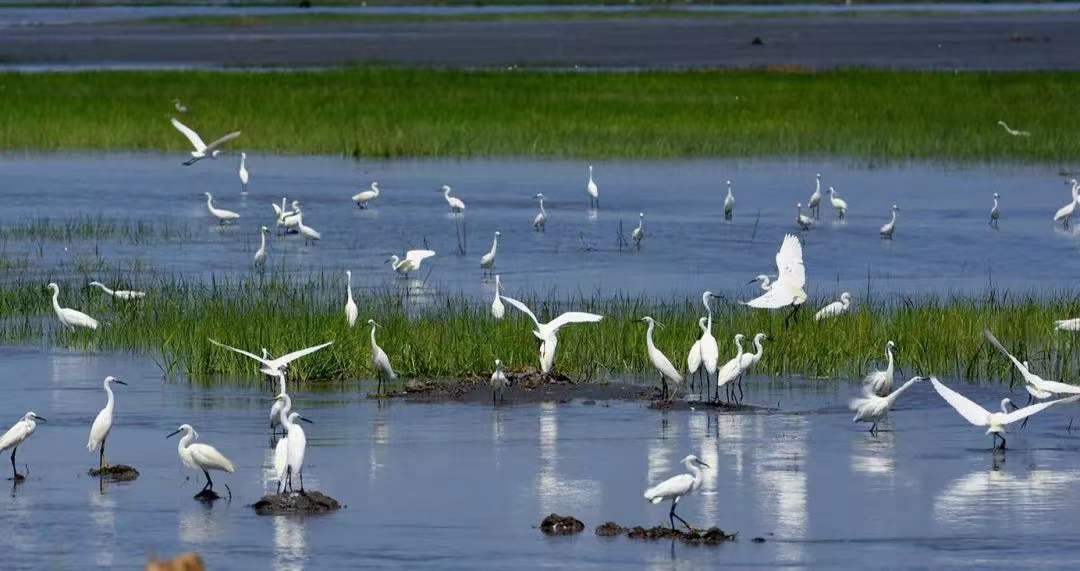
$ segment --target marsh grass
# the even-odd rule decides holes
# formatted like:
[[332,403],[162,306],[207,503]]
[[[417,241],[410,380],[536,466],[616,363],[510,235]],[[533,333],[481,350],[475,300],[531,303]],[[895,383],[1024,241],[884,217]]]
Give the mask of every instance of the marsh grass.
[[73,242],[85,240],[110,240],[136,244],[164,241],[191,241],[192,233],[189,227],[165,220],[158,222],[151,222],[140,220],[120,220],[107,218],[100,216],[79,216],[59,219],[45,217],[28,219],[10,224],[0,225],[0,240],[54,241],[63,242]]

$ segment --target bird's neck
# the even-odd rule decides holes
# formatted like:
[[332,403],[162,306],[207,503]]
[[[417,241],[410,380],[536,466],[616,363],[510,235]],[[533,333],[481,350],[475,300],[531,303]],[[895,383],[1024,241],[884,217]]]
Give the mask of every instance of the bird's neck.
[[756,358],[761,358],[763,351],[763,346],[762,341],[758,338],[754,339],[755,352],[754,354]]
[[52,297],[52,302],[55,311],[59,314],[61,310],[61,308],[58,302],[59,288],[53,290]]
[[114,406],[114,395],[113,391],[110,386],[108,382],[104,384],[104,389],[107,394],[107,398],[106,409],[112,410]]
[[376,348],[377,348],[375,331],[376,327],[374,326],[373,325],[370,334],[370,339],[373,353]]
[[264,232],[260,232],[260,245],[261,245],[260,249],[265,249],[266,243],[266,233]]
[[697,489],[701,485],[702,476],[701,471],[699,467],[691,463],[687,463],[685,466],[692,476],[694,481],[693,485],[693,489]]
[[918,380],[916,379],[911,379],[889,394],[886,398],[891,406],[891,405],[899,396],[902,393],[906,390]]
[[737,349],[737,356],[741,356],[744,352],[743,349],[742,342],[740,339],[736,339],[735,342]]
[[653,334],[655,323],[650,321],[647,328],[647,344],[651,347],[655,347],[653,339]]
[[185,451],[186,449],[195,438],[195,434],[194,431],[188,431],[183,435],[178,443],[178,450],[181,452]]
[[887,362],[887,369],[890,374],[894,367],[894,358],[893,353],[891,348],[886,348]]

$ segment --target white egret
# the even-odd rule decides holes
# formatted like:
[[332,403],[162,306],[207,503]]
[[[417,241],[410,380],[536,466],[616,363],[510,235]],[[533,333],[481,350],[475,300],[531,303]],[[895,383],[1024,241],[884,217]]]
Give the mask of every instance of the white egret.
[[495,230],[491,249],[480,258],[480,266],[485,273],[489,273],[494,266],[496,260],[496,256],[499,236],[501,235],[501,232]]
[[63,326],[69,330],[73,330],[78,327],[82,327],[94,330],[98,328],[99,322],[93,318],[84,313],[74,309],[66,308],[61,307],[58,302],[59,290],[59,286],[55,283],[49,283],[47,287],[52,291],[52,302],[53,308],[59,320]]
[[459,198],[450,196],[451,187],[444,184],[438,192],[442,193],[450,209],[451,213],[462,213],[465,209],[465,203],[461,200]]
[[[1001,450],[1007,446],[1003,435],[1007,425],[1026,418],[1056,404],[1067,402],[1073,402],[1080,399],[1080,395],[1061,399],[1033,404],[1022,408],[1016,408],[1008,398],[1001,400],[1001,412],[992,413],[941,383],[934,376],[930,380],[938,394],[966,420],[973,425],[987,428],[986,434],[993,434],[995,449],[997,439],[1001,439]],[[1008,409],[1009,405],[1015,407],[1011,413]]]
[[875,370],[865,376],[863,381],[876,396],[886,396],[891,392],[893,383],[895,366],[893,350],[897,347],[894,342],[889,340],[886,345],[885,354],[886,352],[887,365],[884,370]]
[[1003,128],[1009,135],[1014,136],[1019,136],[1026,137],[1030,136],[1030,132],[1026,131],[1010,128],[1004,121],[1000,120],[996,123]]
[[180,113],[187,113],[190,109],[180,101],[178,98],[174,98],[173,101],[175,110]]
[[362,191],[352,196],[352,199],[360,209],[366,209],[370,203],[379,197],[380,193],[379,184],[377,181],[373,181],[370,186],[370,190]]
[[275,359],[270,359],[266,356],[260,357],[243,350],[223,344],[209,337],[208,341],[215,345],[248,357],[256,361],[262,365],[259,371],[266,375],[281,378],[289,364],[295,360],[320,350],[333,344],[333,341],[328,342],[289,353]]
[[599,204],[599,190],[597,185],[593,178],[593,165],[588,165],[588,178],[586,187],[586,191],[590,198],[590,207],[597,208]]
[[1063,228],[1067,229],[1069,225],[1076,208],[1078,201],[1080,201],[1080,183],[1075,179],[1071,179],[1071,192],[1072,200],[1066,205],[1057,210],[1053,218],[1054,222],[1062,222]]
[[3,434],[0,438],[0,454],[11,448],[11,453],[10,457],[13,475],[11,479],[18,482],[25,477],[17,473],[15,460],[17,449],[25,440],[29,438],[36,429],[37,421],[47,422],[47,419],[38,415],[32,411],[28,411],[24,416]]
[[818,311],[814,317],[815,322],[841,315],[849,311],[851,303],[851,296],[849,292],[843,292],[840,297],[840,300],[830,303]]
[[677,505],[682,497],[692,494],[700,488],[703,480],[700,468],[709,468],[711,467],[694,455],[688,455],[681,462],[690,473],[675,476],[645,490],[644,498],[653,504],[658,504],[666,500],[672,501],[669,513],[669,521],[674,531],[674,520],[677,519],[685,525],[689,530],[693,531],[693,527],[682,518],[675,513]]
[[902,385],[896,390],[883,397],[874,394],[869,387],[864,387],[864,396],[850,401],[849,406],[856,414],[851,422],[865,422],[872,423],[869,432],[876,433],[878,424],[886,417],[891,407],[902,393],[916,383],[923,381],[924,377],[913,377]]
[[815,189],[814,191],[808,200],[807,206],[812,215],[815,219],[819,218],[820,214],[819,208],[822,197],[821,188],[821,173],[816,173],[815,180]]
[[787,234],[775,259],[778,271],[778,278],[764,294],[742,304],[753,308],[776,309],[791,306],[793,311],[785,318],[785,325],[790,318],[796,315],[797,310],[807,300],[807,295],[804,290],[806,279],[801,243],[795,235]]
[[719,391],[721,387],[725,387],[729,390],[728,384],[739,377],[743,371],[742,367],[744,352],[742,343],[745,338],[741,333],[734,336],[734,342],[736,346],[736,356],[720,367],[717,373],[716,387],[717,391],[715,400],[719,400]]
[[710,291],[705,291],[702,295],[702,302],[705,308],[707,315],[706,329],[699,340],[702,364],[705,368],[706,376],[710,378],[716,374],[718,367],[719,351],[717,342],[712,334],[713,316],[710,300],[718,297]]
[[829,189],[829,197],[831,206],[835,209],[839,220],[844,220],[848,206],[846,201],[838,197],[834,187],[830,186]]
[[410,272],[419,270],[422,261],[433,256],[437,253],[431,250],[410,250],[405,253],[404,259],[399,259],[397,255],[393,255],[386,261],[391,264],[392,269],[400,274],[406,275]]
[[207,208],[210,214],[218,220],[219,224],[224,224],[233,222],[238,219],[239,219],[240,215],[234,211],[216,208],[213,203],[213,198],[210,192],[204,192],[207,199]]
[[1043,400],[1053,397],[1080,395],[1080,386],[1044,379],[1032,372],[1027,361],[1022,363],[1005,348],[997,339],[987,327],[983,332],[988,341],[1011,361],[1024,380],[1026,389],[1029,393],[1029,404],[1035,400]]
[[267,236],[270,230],[265,226],[260,226],[260,246],[253,258],[253,264],[257,267],[261,268],[265,267],[267,256]]
[[246,193],[248,190],[249,176],[249,172],[246,167],[246,152],[241,152],[240,157],[240,161],[238,173],[242,186],[242,193]]
[[[699,338],[694,341],[687,356],[687,372],[686,377],[691,378],[701,370],[702,361],[701,344],[701,339]],[[698,319],[698,326],[704,336],[707,331],[707,322],[708,320],[705,316]]]
[[637,227],[632,231],[632,239],[634,244],[636,248],[640,249],[641,243],[645,235],[643,224],[644,224],[644,213],[640,211],[639,216],[639,223]]
[[207,157],[216,158],[222,152],[220,147],[241,135],[241,131],[234,131],[207,145],[196,132],[174,118],[171,119],[171,124],[188,139],[194,148],[190,153],[192,158],[182,164],[189,166],[202,159]]
[[990,211],[990,216],[989,225],[995,229],[998,229],[999,220],[1000,216],[999,203],[999,193],[994,192],[993,195],[993,203],[992,207]]
[[732,220],[735,203],[735,198],[733,195],[731,180],[726,180],[727,188],[727,193],[724,200],[724,219],[728,221]]
[[135,300],[143,298],[147,295],[145,292],[133,290],[114,290],[109,288],[100,282],[96,281],[92,281],[87,285],[97,287],[107,294],[117,299],[126,300]]
[[358,309],[353,297],[351,286],[351,270],[346,270],[347,282],[347,298],[345,306],[345,313],[348,327],[353,327],[358,317]]
[[1072,319],[1058,320],[1054,322],[1056,330],[1065,331],[1080,331],[1080,318],[1070,318]]
[[99,464],[99,471],[107,467],[105,460],[105,445],[112,428],[115,402],[114,394],[110,384],[115,383],[125,385],[128,384],[112,376],[104,378],[103,386],[107,396],[107,401],[105,407],[101,409],[92,424],[87,445],[87,449],[93,453],[100,445]]
[[211,445],[193,442],[198,438],[198,434],[190,424],[183,424],[176,430],[165,437],[169,438],[181,432],[185,432],[178,442],[178,454],[182,462],[187,468],[202,470],[207,481],[200,493],[213,491],[213,483],[209,473],[210,469],[230,473],[235,472],[235,466],[228,458]]
[[893,204],[891,208],[891,220],[885,224],[880,228],[879,232],[881,239],[892,239],[894,233],[899,209],[897,205]]
[[755,348],[755,353],[745,352],[739,356],[739,368],[736,387],[738,390],[737,402],[741,401],[744,395],[742,387],[742,381],[743,377],[747,372],[759,363],[763,355],[763,341],[767,339],[767,334],[759,332],[753,337],[753,344]]
[[370,338],[371,342],[372,365],[376,372],[378,383],[378,395],[384,394],[384,385],[386,381],[391,381],[396,380],[397,376],[392,367],[389,359],[387,355],[377,343],[375,332],[378,325],[373,319],[369,319],[367,323],[371,326]]
[[748,285],[753,283],[760,282],[760,287],[762,291],[769,291],[771,288],[771,278],[768,276],[763,274],[757,276],[753,279],[748,282]]
[[546,222],[547,216],[544,207],[544,196],[541,192],[535,195],[535,197],[539,202],[539,213],[534,217],[533,224],[534,231],[546,231]]
[[497,406],[498,401],[505,401],[505,392],[512,385],[503,370],[503,365],[500,359],[495,359],[495,369],[490,378],[490,386],[492,390],[493,398],[493,406]]
[[540,357],[541,371],[545,374],[549,373],[553,367],[557,344],[557,333],[563,326],[574,323],[590,323],[602,321],[603,316],[585,312],[566,312],[546,323],[540,323],[535,314],[522,302],[506,296],[500,296],[503,300],[529,317],[533,322],[535,326],[533,333],[540,343],[539,355]]
[[495,295],[491,307],[491,315],[497,320],[501,320],[505,314],[505,308],[501,298],[500,289],[501,291],[501,284],[499,275],[495,275]]
[[305,244],[312,243],[321,240],[321,234],[314,229],[304,224],[302,211],[298,208],[296,214],[296,227],[298,231],[304,238]]
[[[291,400],[287,401],[279,399],[275,399],[272,404],[269,415],[270,426],[272,434],[276,434],[276,427],[281,425],[281,415],[283,411],[286,416],[291,411],[282,409],[287,405],[291,406]],[[278,395],[287,394],[287,383],[285,374],[283,373],[276,375],[279,385]],[[269,356],[264,348],[264,358]]]
[[[684,379],[671,362],[655,345],[653,339],[654,325],[664,326],[649,316],[645,316],[641,320],[647,324],[646,336],[647,354],[652,364],[661,375],[662,389],[662,399],[674,399]],[[674,385],[669,394],[668,382],[669,381]]]
[[803,214],[801,209],[802,207],[801,203],[797,203],[797,213],[795,221],[802,231],[806,231],[811,229],[815,223],[814,218]]
[[276,396],[275,400],[284,403],[281,409],[279,421],[287,434],[277,444],[275,448],[274,467],[278,478],[279,494],[283,491],[289,492],[293,491],[292,477],[296,474],[300,481],[300,493],[304,494],[303,475],[303,464],[306,448],[306,436],[302,428],[296,421],[312,422],[295,412],[291,412],[292,405],[290,397],[283,393]]
[[280,225],[284,230],[286,234],[292,233],[294,234],[299,232],[298,227],[302,216],[301,213],[301,203],[297,200],[292,200],[290,206],[292,210],[287,212],[283,211],[281,218]]

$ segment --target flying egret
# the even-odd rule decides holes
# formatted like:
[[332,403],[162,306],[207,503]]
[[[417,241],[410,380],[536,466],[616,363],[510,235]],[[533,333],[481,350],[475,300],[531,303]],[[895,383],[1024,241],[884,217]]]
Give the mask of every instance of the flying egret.
[[849,292],[843,292],[840,297],[840,300],[830,303],[818,311],[814,317],[815,322],[841,315],[849,311],[851,303],[851,296]]
[[133,290],[114,290],[109,288],[100,282],[96,281],[92,281],[87,285],[97,287],[107,294],[117,299],[126,300],[135,300],[144,298],[147,294],[145,292]]
[[[690,349],[687,358],[687,372],[686,377],[691,380],[701,369],[702,362],[701,339],[699,338],[695,340]],[[705,316],[698,319],[698,326],[704,336],[707,331],[707,324],[708,320]],[[691,381],[691,387],[694,385]]]
[[198,438],[198,434],[190,424],[183,424],[176,430],[165,437],[169,438],[181,432],[185,432],[178,442],[178,454],[182,462],[187,468],[202,470],[207,481],[200,493],[213,491],[213,483],[208,471],[215,470],[231,473],[235,472],[234,464],[213,446],[207,444],[192,442]]
[[822,197],[821,188],[821,173],[816,173],[815,180],[815,189],[814,191],[808,200],[807,206],[812,215],[815,219],[819,218],[820,214],[819,208]]
[[793,317],[807,298],[804,288],[806,281],[805,267],[803,262],[802,245],[795,235],[787,234],[775,259],[778,272],[778,278],[764,294],[742,304],[752,308],[775,309],[791,306],[792,310],[785,319],[785,326],[789,318]]
[[766,275],[762,274],[757,276],[753,279],[748,282],[748,285],[753,283],[760,282],[760,287],[762,291],[769,291],[771,288],[771,278]]
[[238,172],[239,178],[242,184],[242,193],[246,193],[248,191],[249,173],[246,167],[246,152],[241,152],[239,168]]
[[896,346],[894,342],[889,340],[886,345],[885,353],[886,353],[887,364],[886,369],[873,371],[864,377],[863,382],[869,387],[873,394],[880,396],[886,396],[891,392],[894,375],[894,371],[895,365],[893,351]]
[[728,221],[732,220],[735,203],[735,198],[733,195],[731,180],[726,180],[727,188],[727,193],[724,200],[724,219]]
[[[727,386],[730,382],[738,378],[742,372],[742,365],[744,353],[742,343],[745,338],[741,333],[734,336],[734,342],[736,346],[736,356],[720,367],[717,373],[716,387],[717,389],[715,400],[719,400],[719,391],[721,387],[725,387],[729,392],[731,388]],[[732,400],[729,393],[729,401]]]
[[797,202],[797,213],[795,221],[802,231],[806,231],[811,229],[815,223],[814,218],[803,214],[802,211],[802,204]]
[[362,191],[352,196],[352,199],[360,209],[366,209],[370,203],[379,197],[380,191],[377,181],[373,181],[370,186],[370,190]]
[[187,113],[190,109],[180,101],[178,98],[174,98],[173,101],[175,110],[180,113]]
[[347,298],[345,306],[345,311],[348,327],[353,327],[358,317],[358,309],[353,297],[351,286],[351,270],[346,270],[347,282]]
[[[1007,425],[1026,418],[1056,404],[1067,402],[1073,402],[1080,399],[1080,395],[1072,396],[1067,398],[1033,404],[1022,408],[1016,408],[1008,398],[1001,400],[1001,412],[992,413],[941,383],[933,376],[930,380],[938,394],[966,420],[973,425],[983,427],[988,427],[986,434],[993,434],[995,449],[997,443],[997,439],[1001,439],[1001,450],[1007,446],[1003,435]],[[1011,413],[1008,409],[1009,405],[1015,407]]]
[[369,319],[367,323],[371,326],[370,338],[371,342],[372,365],[376,372],[378,380],[378,395],[384,394],[384,385],[385,381],[394,381],[397,377],[387,355],[377,343],[375,332],[378,325],[373,319]]
[[737,381],[737,386],[739,394],[737,401],[741,401],[743,397],[742,379],[745,374],[759,363],[763,355],[763,341],[768,338],[766,334],[759,332],[754,337],[752,341],[755,348],[754,353],[744,352],[739,357],[739,371]]
[[[662,391],[662,398],[665,400],[674,399],[684,379],[671,362],[655,345],[653,339],[654,325],[662,325],[649,316],[645,316],[641,320],[647,324],[646,337],[647,353],[652,364],[661,375]],[[669,394],[668,382],[669,380],[674,385]]]
[[500,296],[503,300],[529,317],[533,322],[535,326],[533,333],[540,343],[539,354],[542,373],[546,374],[550,372],[554,363],[557,344],[557,333],[563,326],[574,323],[590,323],[602,321],[603,316],[585,312],[566,312],[546,323],[540,323],[535,314],[522,302],[506,296]]
[[50,283],[46,286],[52,291],[52,302],[53,308],[59,320],[64,327],[71,331],[78,327],[84,327],[95,331],[99,325],[98,321],[84,313],[74,309],[66,308],[61,307],[58,302],[59,290],[59,286],[55,283]]
[[1063,228],[1068,229],[1072,217],[1076,208],[1078,200],[1080,202],[1080,183],[1075,179],[1071,179],[1071,189],[1072,201],[1066,205],[1057,210],[1053,218],[1054,222],[1062,222]]
[[497,249],[499,236],[501,235],[501,232],[495,230],[491,249],[480,258],[480,266],[485,274],[489,273],[494,266],[496,258]]
[[885,224],[880,228],[879,233],[881,238],[891,240],[894,234],[899,207],[894,203],[891,208],[891,220]]
[[501,284],[498,273],[495,277],[495,295],[491,307],[491,315],[497,320],[501,320],[505,314],[505,308],[500,296]]
[[115,383],[126,385],[127,383],[108,375],[104,380],[103,385],[108,398],[105,407],[101,409],[92,424],[87,445],[87,449],[93,453],[100,445],[99,464],[99,471],[108,466],[105,462],[105,446],[112,427],[115,402],[113,391],[109,384]]
[[539,202],[539,213],[534,217],[533,224],[534,231],[546,231],[546,222],[547,216],[544,207],[544,196],[541,192],[535,195],[535,197]]
[[430,250],[410,250],[405,253],[404,259],[399,259],[397,255],[392,255],[387,261],[391,266],[393,270],[405,276],[411,271],[415,271],[419,269],[422,261],[427,258],[434,256],[437,252]]
[[47,419],[39,416],[32,411],[28,411],[24,416],[3,434],[0,438],[0,454],[10,448],[12,452],[10,456],[13,475],[11,479],[15,481],[21,481],[25,477],[17,473],[16,468],[15,460],[17,449],[25,440],[29,438],[36,429],[37,421],[47,422]]
[[320,350],[333,344],[333,341],[328,342],[289,353],[275,359],[270,359],[266,356],[262,357],[257,356],[252,353],[233,347],[221,343],[209,337],[208,341],[215,345],[248,357],[256,361],[262,365],[259,372],[272,377],[282,377],[288,365],[295,360]]
[[644,220],[644,213],[639,211],[639,223],[637,227],[633,230],[632,235],[632,239],[634,244],[637,249],[640,249],[642,240],[645,236],[644,227],[643,228]]
[[267,236],[270,230],[265,226],[260,226],[260,246],[253,258],[253,264],[257,267],[261,268],[265,267],[267,256]]
[[495,358],[495,369],[490,378],[490,386],[492,390],[493,398],[493,406],[497,406],[498,401],[505,401],[505,392],[512,385],[503,370],[503,365],[501,360]]
[[204,192],[207,199],[207,208],[210,214],[218,220],[219,224],[224,224],[233,222],[241,217],[238,213],[229,210],[216,208],[213,203],[213,198],[210,192]]
[[1033,373],[1027,361],[1022,363],[1007,350],[997,339],[987,327],[983,332],[988,341],[1011,361],[1024,380],[1026,389],[1029,393],[1028,405],[1035,400],[1043,400],[1053,397],[1080,395],[1080,386],[1044,379]]
[[441,192],[450,208],[451,213],[462,213],[465,209],[465,203],[461,200],[459,198],[450,196],[451,187],[447,185],[443,185],[437,192]]
[[188,139],[194,148],[190,153],[192,158],[182,164],[189,166],[208,156],[215,159],[222,152],[219,147],[241,135],[241,131],[234,131],[207,145],[196,132],[173,117],[171,120],[172,125]]
[[1000,120],[996,123],[1003,128],[1009,135],[1014,136],[1019,136],[1026,137],[1030,136],[1030,132],[1026,131],[1010,128],[1004,121]]
[[599,190],[597,185],[593,178],[593,165],[588,165],[588,178],[586,187],[586,191],[590,198],[590,208],[598,208],[599,202]]
[[875,395],[869,387],[864,387],[864,396],[854,399],[849,403],[849,407],[856,412],[852,422],[865,422],[872,423],[869,432],[873,434],[877,433],[877,426],[887,415],[891,407],[902,393],[915,384],[926,379],[917,376],[910,379],[894,391],[883,397]]
[[829,189],[829,197],[831,205],[835,210],[840,221],[844,220],[848,206],[846,201],[838,197],[834,187],[830,186]]
[[1080,331],[1080,318],[1070,318],[1072,319],[1058,320],[1055,321],[1055,330],[1066,331]]
[[[302,428],[296,421],[312,422],[295,412],[291,412],[292,405],[290,397],[286,393],[281,393],[274,399],[283,403],[278,419],[287,434],[277,444],[275,448],[274,466],[278,479],[279,493],[283,491],[293,492],[292,476],[297,475],[300,481],[300,493],[304,495],[303,474],[303,464],[306,447],[306,436]],[[284,462],[280,462],[283,455]]]
[[690,473],[675,476],[645,490],[644,498],[653,504],[658,504],[666,500],[672,501],[669,513],[669,520],[672,530],[676,529],[673,520],[677,519],[685,525],[689,530],[693,531],[693,527],[682,518],[675,513],[676,507],[681,498],[697,491],[702,485],[702,476],[700,468],[709,468],[711,467],[694,455],[688,455],[681,462]]
[[993,195],[993,203],[992,207],[990,211],[990,217],[989,224],[993,229],[998,229],[998,225],[1000,216],[999,203],[999,193],[994,192]]
[[305,225],[303,221],[303,214],[301,209],[297,208],[296,215],[296,227],[299,233],[303,236],[305,244],[312,243],[321,240],[321,234],[311,227]]

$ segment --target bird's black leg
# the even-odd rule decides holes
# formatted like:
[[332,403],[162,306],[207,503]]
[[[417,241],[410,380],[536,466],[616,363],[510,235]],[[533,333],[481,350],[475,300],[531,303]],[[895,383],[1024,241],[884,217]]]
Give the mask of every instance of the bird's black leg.
[[[1020,426],[1021,430],[1025,428],[1030,418],[1030,415],[1029,417],[1025,417]],[[1029,399],[1028,397],[1027,405],[1031,405],[1034,401],[1034,397],[1033,396],[1029,394]]]
[[742,375],[740,375],[737,382],[738,394],[739,392],[738,401],[740,404],[744,397],[744,394],[742,386]]
[[12,450],[11,456],[10,456],[13,474],[13,480],[16,480],[18,478],[18,474],[16,470],[15,457],[16,459],[17,445]]
[[668,388],[666,378],[662,376],[661,378],[662,384],[662,399],[666,400],[667,398],[668,392]]
[[105,451],[105,441],[102,441],[101,448],[99,458],[99,472],[104,469],[105,465],[104,461]]
[[306,494],[304,487],[302,469],[299,471],[300,485],[300,493],[302,494]]
[[869,431],[871,434],[875,434],[876,430],[877,424],[875,421],[871,426],[869,430]]
[[676,502],[672,502],[672,504],[669,513],[669,521],[673,532],[675,529],[674,523]]
[[212,480],[208,471],[204,468],[202,469],[207,480],[206,486],[204,484],[203,491],[211,490],[212,492],[213,487]]

